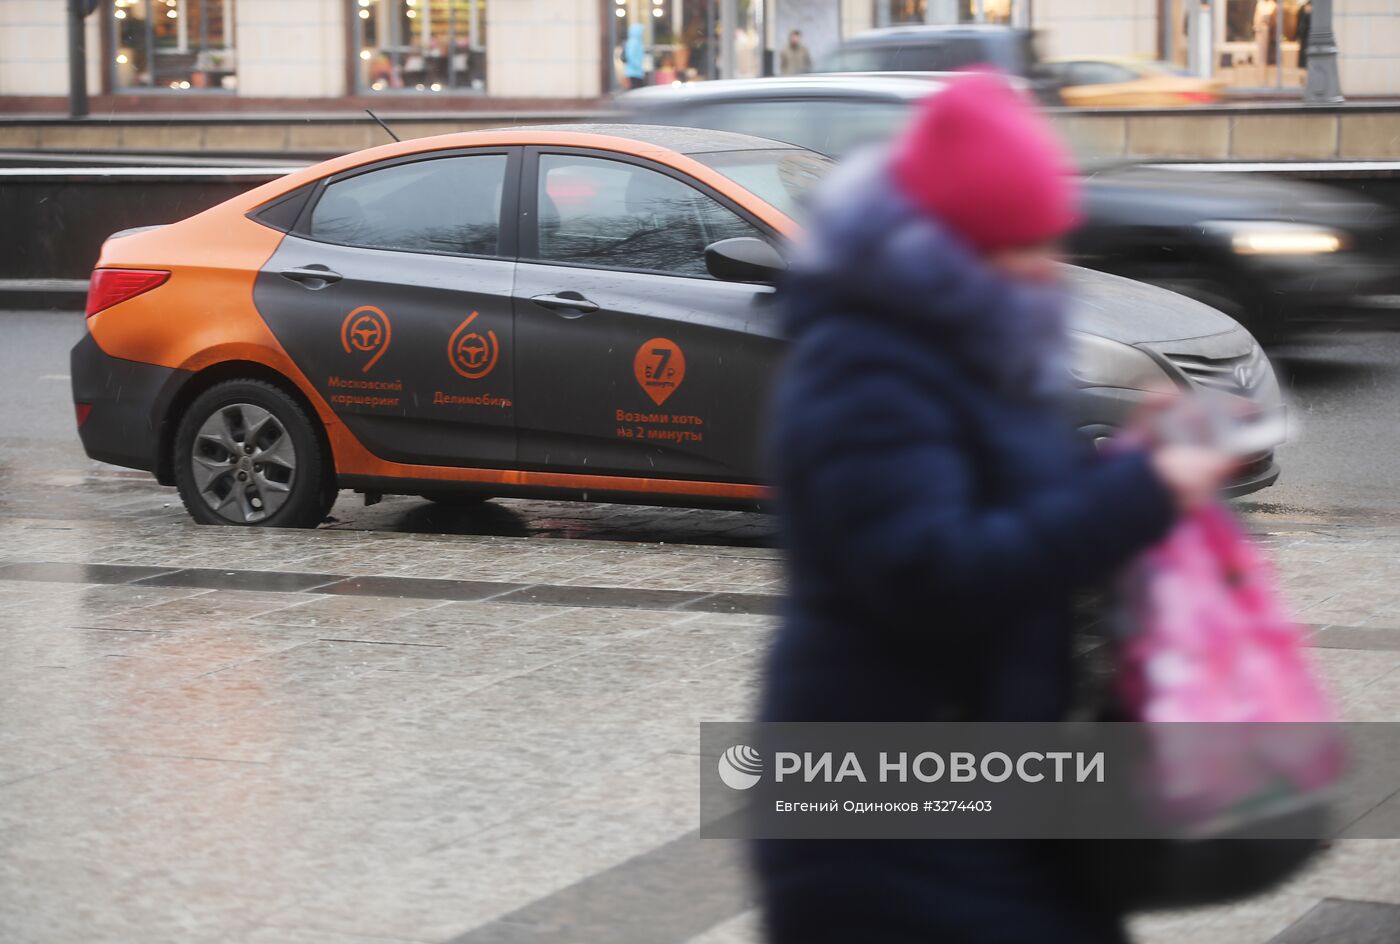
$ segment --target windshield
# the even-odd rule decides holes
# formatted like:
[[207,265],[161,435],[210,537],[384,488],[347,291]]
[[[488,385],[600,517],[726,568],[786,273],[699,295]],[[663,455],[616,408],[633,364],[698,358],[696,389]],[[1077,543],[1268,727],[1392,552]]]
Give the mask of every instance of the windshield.
[[775,149],[699,153],[690,156],[745,188],[793,219],[803,220],[808,191],[830,171],[835,162],[811,151],[793,148]]

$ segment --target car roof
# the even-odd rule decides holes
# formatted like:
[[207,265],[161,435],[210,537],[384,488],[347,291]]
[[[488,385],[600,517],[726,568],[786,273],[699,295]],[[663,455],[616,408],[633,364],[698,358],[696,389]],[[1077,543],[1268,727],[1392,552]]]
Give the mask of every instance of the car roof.
[[662,125],[618,123],[572,123],[568,124],[514,126],[510,130],[520,132],[561,132],[591,134],[623,138],[666,149],[685,155],[720,152],[783,149],[803,150],[798,146],[778,141],[738,133]]
[[856,34],[843,42],[842,46],[881,44],[926,38],[930,39],[948,36],[976,36],[983,37],[1016,36],[1027,34],[1028,30],[997,24],[976,24],[942,25],[914,24],[875,29]]
[[885,98],[895,100],[919,100],[942,87],[949,73],[828,73],[797,76],[703,81],[676,86],[653,86],[624,93],[617,99],[622,106],[639,108],[672,107],[689,102],[710,102],[764,98],[798,98],[806,96],[867,98]]

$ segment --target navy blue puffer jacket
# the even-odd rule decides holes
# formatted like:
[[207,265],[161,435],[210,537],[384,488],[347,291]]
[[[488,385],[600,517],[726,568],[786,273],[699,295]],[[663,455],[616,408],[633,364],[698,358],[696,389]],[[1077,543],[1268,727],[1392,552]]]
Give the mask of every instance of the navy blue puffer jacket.
[[[1074,591],[1108,575],[1166,532],[1173,517],[1173,502],[1141,453],[1101,458],[1066,424],[1051,388],[1063,385],[1062,328],[1034,291],[999,277],[933,221],[921,216],[887,184],[877,162],[843,168],[818,209],[811,237],[784,285],[793,346],[773,406],[773,462],[790,565],[790,597],[764,682],[763,721],[1057,720],[1065,715],[1071,690],[1071,604]],[[1028,843],[794,842],[760,843],[758,859],[771,939],[779,944],[868,941],[1089,942],[1117,940],[1118,920],[1079,902],[1051,847]]]

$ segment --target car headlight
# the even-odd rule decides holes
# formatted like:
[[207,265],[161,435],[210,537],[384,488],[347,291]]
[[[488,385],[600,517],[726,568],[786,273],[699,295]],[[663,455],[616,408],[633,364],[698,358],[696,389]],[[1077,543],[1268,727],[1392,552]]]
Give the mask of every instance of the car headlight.
[[1095,335],[1071,332],[1071,356],[1070,373],[1082,385],[1120,388],[1143,391],[1160,391],[1176,389],[1172,378],[1164,367],[1148,354],[1130,345]]
[[1346,239],[1344,234],[1328,228],[1310,224],[1269,221],[1215,221],[1202,224],[1206,230],[1227,239],[1233,252],[1240,255],[1261,256],[1312,256],[1334,253],[1346,248]]

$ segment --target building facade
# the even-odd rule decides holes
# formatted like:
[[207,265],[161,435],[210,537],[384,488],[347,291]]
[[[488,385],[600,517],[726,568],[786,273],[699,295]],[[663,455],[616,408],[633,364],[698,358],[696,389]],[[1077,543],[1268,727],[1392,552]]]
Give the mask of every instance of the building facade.
[[[1036,29],[1044,56],[1126,56],[1165,59],[1184,69],[1221,78],[1231,87],[1261,91],[1298,89],[1304,80],[1305,0],[99,0],[85,23],[88,89],[139,110],[220,110],[280,103],[331,108],[381,97],[407,108],[462,107],[498,99],[591,100],[627,84],[771,74],[791,30],[799,31],[816,60],[847,36],[867,29],[918,23],[988,22]],[[57,105],[68,86],[66,0],[0,0],[0,112]],[[1400,0],[1334,0],[1343,91],[1353,97],[1400,95]],[[626,52],[633,33],[641,42],[641,55]]]

